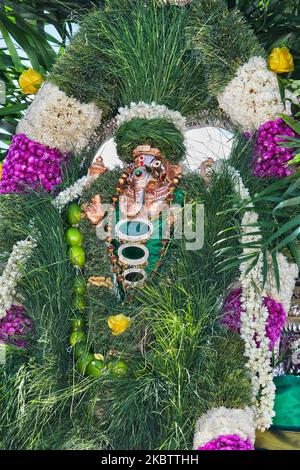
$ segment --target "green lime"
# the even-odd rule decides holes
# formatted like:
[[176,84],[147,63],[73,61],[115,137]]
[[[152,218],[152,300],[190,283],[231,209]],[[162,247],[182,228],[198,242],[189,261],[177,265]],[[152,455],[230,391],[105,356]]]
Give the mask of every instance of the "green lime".
[[65,236],[66,241],[69,246],[80,246],[82,245],[84,240],[82,235],[79,229],[72,227],[66,231]]
[[86,352],[88,353],[85,353],[81,356],[79,358],[76,363],[77,369],[81,374],[85,374],[86,369],[90,362],[94,360],[94,358],[93,354]]
[[112,377],[116,378],[124,376],[127,374],[128,367],[126,363],[122,360],[113,361],[115,360],[113,360],[108,363],[106,367],[111,373]]
[[67,220],[70,225],[74,225],[79,223],[82,217],[82,212],[80,206],[76,203],[71,203],[68,208],[67,213]]
[[78,276],[75,278],[74,285],[74,293],[78,295],[84,295],[84,294],[86,290],[86,284],[85,280],[82,276]]
[[87,344],[84,342],[77,342],[74,346],[72,350],[75,360],[78,360],[83,354],[87,353]]
[[77,295],[75,299],[74,298],[73,308],[78,310],[83,311],[85,308],[85,304],[84,299],[81,295]]
[[73,346],[77,343],[81,342],[86,340],[86,335],[84,331],[80,330],[76,330],[72,332],[70,336],[70,345]]
[[100,360],[92,360],[88,365],[86,369],[86,375],[94,377],[100,377],[102,374],[102,370],[104,366],[104,361]]
[[80,318],[73,318],[75,319],[71,319],[71,331],[82,330],[84,328],[85,324],[84,320]]
[[72,246],[71,248],[70,246],[69,253],[70,259],[73,265],[80,267],[78,268],[83,268],[85,263],[85,252],[83,248],[78,246]]

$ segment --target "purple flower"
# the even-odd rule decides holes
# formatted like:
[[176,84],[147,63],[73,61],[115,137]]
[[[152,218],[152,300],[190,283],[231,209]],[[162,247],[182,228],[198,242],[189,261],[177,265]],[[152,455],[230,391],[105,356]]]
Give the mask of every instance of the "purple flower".
[[221,319],[221,323],[229,329],[236,332],[240,332],[241,324],[240,316],[242,311],[243,311],[242,306],[241,297],[242,291],[241,287],[232,291],[225,300],[223,307],[223,313]]
[[269,349],[273,349],[276,343],[281,336],[281,331],[286,321],[286,313],[284,308],[282,304],[275,301],[275,300],[268,297],[264,297],[263,304],[268,310],[269,314],[267,323],[266,328],[266,334],[270,341]]
[[[286,320],[286,313],[282,304],[277,302],[269,297],[264,297],[262,306],[266,306],[269,313],[266,326],[266,335],[270,342],[269,345],[269,349],[272,350],[278,340],[281,336],[281,332]],[[225,300],[223,307],[223,313],[221,319],[221,323],[229,329],[240,333],[241,323],[240,317],[243,310],[241,299],[242,292],[242,288],[238,288],[231,292]],[[258,341],[257,344],[259,346]]]
[[218,451],[225,450],[236,450],[240,451],[243,450],[245,451],[250,450],[254,450],[254,447],[252,443],[249,438],[245,440],[236,434],[231,435],[222,435],[200,447],[196,449],[201,451],[210,450]]
[[23,306],[12,305],[6,313],[5,317],[0,320],[0,342],[7,344],[11,344],[21,348],[26,348],[27,343],[24,338],[32,329],[31,321],[30,320],[25,313],[25,310]]
[[256,133],[257,141],[254,151],[254,156],[252,162],[252,169],[255,176],[262,178],[271,177],[281,179],[294,173],[296,169],[294,169],[286,163],[294,158],[295,148],[285,148],[278,146],[278,142],[283,142],[286,140],[280,136],[296,137],[300,138],[289,126],[285,124],[283,120],[279,118],[273,121],[269,121],[260,126]]
[[43,188],[46,192],[50,192],[56,185],[60,184],[62,179],[61,170],[62,163],[65,163],[66,156],[58,150],[43,145],[29,139],[23,134],[19,134],[14,136],[4,163],[2,169],[2,179],[0,182],[0,193],[24,192],[29,188],[36,190]]

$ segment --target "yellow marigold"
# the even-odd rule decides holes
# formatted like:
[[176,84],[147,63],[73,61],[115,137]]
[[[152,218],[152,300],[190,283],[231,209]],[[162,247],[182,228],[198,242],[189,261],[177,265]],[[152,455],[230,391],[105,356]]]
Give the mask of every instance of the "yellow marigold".
[[277,74],[290,72],[294,70],[294,63],[292,55],[287,47],[278,47],[273,49],[269,56],[268,61],[269,69]]
[[2,163],[0,163],[0,181],[2,178]]
[[131,319],[123,314],[117,314],[119,315],[114,315],[109,317],[107,322],[109,327],[112,331],[113,335],[117,336],[123,333],[127,330],[130,325],[131,321]]
[[41,74],[35,71],[31,68],[29,68],[29,69],[25,71],[20,75],[19,80],[19,84],[24,94],[33,94],[37,93],[44,81],[44,79]]

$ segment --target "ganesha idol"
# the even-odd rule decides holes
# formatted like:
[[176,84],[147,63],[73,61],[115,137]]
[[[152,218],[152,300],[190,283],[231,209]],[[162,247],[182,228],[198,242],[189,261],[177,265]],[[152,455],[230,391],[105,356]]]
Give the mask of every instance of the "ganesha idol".
[[[157,270],[164,252],[164,248],[169,241],[176,214],[181,207],[183,199],[182,192],[177,187],[182,175],[182,169],[180,165],[170,163],[162,154],[158,148],[153,148],[149,145],[141,145],[134,149],[131,162],[118,180],[117,195],[113,196],[113,204],[109,209],[110,215],[106,217],[107,212],[103,207],[100,194],[95,194],[89,203],[83,207],[85,214],[91,225],[95,227],[98,238],[103,238],[103,232],[109,246],[108,250],[112,255],[112,260],[118,273],[117,280],[125,288],[131,288],[142,286],[150,272]],[[97,177],[102,174],[104,166],[100,156],[90,167],[88,174],[93,177]],[[172,212],[169,210],[172,203]]]

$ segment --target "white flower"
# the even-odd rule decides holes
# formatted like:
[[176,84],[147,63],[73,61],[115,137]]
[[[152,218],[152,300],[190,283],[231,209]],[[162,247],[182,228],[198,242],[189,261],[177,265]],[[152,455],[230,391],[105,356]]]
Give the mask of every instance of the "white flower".
[[71,186],[65,190],[60,193],[51,203],[61,212],[66,205],[81,196],[84,190],[94,178],[89,176],[84,176],[78,180]]
[[210,410],[198,419],[195,430],[194,441],[194,449],[200,447],[221,435],[230,435],[237,434],[244,440],[249,439],[253,444],[255,437],[255,427],[253,410],[251,408],[239,409],[228,409],[224,407],[214,408]]
[[173,123],[178,130],[184,133],[186,126],[186,118],[181,115],[178,111],[169,110],[165,105],[159,105],[154,102],[150,104],[141,101],[137,103],[131,102],[129,107],[123,107],[119,108],[117,117],[116,119],[118,127],[125,123],[137,118],[149,120],[163,118]]
[[25,265],[30,256],[32,251],[36,245],[36,241],[30,237],[25,240],[17,242],[14,246],[2,275],[0,278],[0,318],[4,317],[7,311],[15,301],[16,297],[16,288],[19,281],[22,278]]
[[282,103],[276,74],[268,69],[266,60],[261,57],[252,57],[248,62],[240,67],[235,76],[227,86],[223,92],[217,97],[221,109],[230,117],[232,121],[240,125],[246,130],[252,130],[257,128],[266,121],[275,119],[279,113],[291,114],[291,104],[289,100],[297,102],[296,97],[288,90],[286,90],[286,101],[285,105]]
[[68,96],[56,86],[48,82],[43,85],[37,94],[34,100],[28,109],[25,116],[19,123],[17,129],[18,134],[23,133],[29,138],[42,144],[66,152],[72,152],[79,151],[87,146],[92,135],[101,122],[102,112],[94,103],[82,103],[74,98]]

